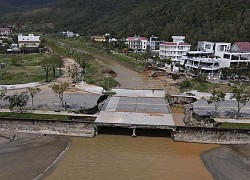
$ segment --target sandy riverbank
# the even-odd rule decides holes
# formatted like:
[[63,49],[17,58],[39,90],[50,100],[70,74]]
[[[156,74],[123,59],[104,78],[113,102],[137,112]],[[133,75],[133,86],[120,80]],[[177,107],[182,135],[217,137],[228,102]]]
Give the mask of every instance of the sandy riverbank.
[[213,175],[214,179],[227,180],[248,180],[250,176],[250,144],[246,144],[248,145],[235,145],[221,146],[215,149],[209,151],[202,154],[201,157],[205,165],[211,173]]
[[[55,136],[45,136],[33,134],[28,134],[11,132],[1,131],[0,132],[0,179],[33,179],[44,173],[47,168],[57,160],[65,149],[69,146],[69,142],[68,138]],[[10,141],[7,137],[13,137],[15,133],[17,138],[15,141]]]

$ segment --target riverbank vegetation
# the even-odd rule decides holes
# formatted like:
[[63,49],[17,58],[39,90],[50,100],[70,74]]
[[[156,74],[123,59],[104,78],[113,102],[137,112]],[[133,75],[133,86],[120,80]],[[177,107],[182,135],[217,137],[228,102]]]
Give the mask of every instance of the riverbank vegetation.
[[43,120],[56,120],[65,121],[70,120],[70,117],[72,116],[65,115],[43,114],[26,113],[22,113],[8,112],[0,112],[0,118],[4,118],[17,119],[26,119]]
[[223,84],[211,83],[203,81],[200,81],[194,78],[195,79],[188,79],[182,80],[184,81],[180,83],[180,88],[181,92],[189,91],[192,90],[196,90],[202,92],[211,92],[216,89],[216,90],[220,91],[224,93],[227,93],[232,92],[233,89],[232,86],[231,86],[227,84]]
[[221,123],[220,128],[233,129],[250,129],[250,124],[242,123],[230,123],[224,122],[226,123]]
[[[145,69],[145,53],[129,53],[127,48],[124,47],[124,48],[121,53],[120,53],[113,51],[111,47],[112,45],[106,42],[102,43],[91,41],[89,37],[67,38],[68,39],[58,36],[46,36],[44,41],[48,42],[48,45],[52,47],[56,53],[66,54],[70,55],[74,55],[77,51],[81,51],[90,53],[98,59],[100,59],[100,57],[96,57],[96,55],[99,55],[106,58],[111,59],[127,67],[136,71],[141,71]],[[125,47],[124,43],[123,44]]]

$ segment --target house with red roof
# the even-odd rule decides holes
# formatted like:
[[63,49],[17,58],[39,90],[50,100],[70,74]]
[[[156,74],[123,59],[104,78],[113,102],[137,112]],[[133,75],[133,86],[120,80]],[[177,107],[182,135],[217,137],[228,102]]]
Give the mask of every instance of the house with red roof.
[[10,28],[0,28],[0,35],[3,36],[11,36],[11,32],[12,32]]
[[190,52],[191,44],[184,42],[185,36],[172,36],[173,40],[173,42],[162,42],[160,45],[160,51],[159,53],[160,59],[166,59],[170,58],[171,60],[172,61],[180,63],[182,56],[186,55],[186,54],[189,50]]
[[235,42],[232,46],[230,51],[233,52],[239,52],[246,53],[250,53],[250,42]]
[[136,36],[132,37],[128,37],[126,40],[128,45],[128,48],[134,52],[145,52],[147,48],[147,47],[149,44],[148,39],[146,37],[142,37],[134,35]]

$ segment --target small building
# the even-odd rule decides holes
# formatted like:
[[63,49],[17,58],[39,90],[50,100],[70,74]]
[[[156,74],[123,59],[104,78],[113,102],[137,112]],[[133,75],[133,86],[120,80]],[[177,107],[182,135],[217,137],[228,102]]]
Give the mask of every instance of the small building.
[[23,36],[21,33],[18,37],[18,42],[19,48],[23,51],[31,51],[35,52],[39,51],[39,46],[41,42],[40,40],[40,36],[35,36],[34,34],[30,34],[27,36]]
[[97,42],[106,42],[107,40],[108,39],[104,36],[92,36],[91,39]]
[[163,42],[159,45],[160,47],[160,51],[159,53],[160,59],[166,59],[170,58],[172,62],[180,63],[182,56],[186,55],[187,52],[190,51],[191,45],[188,43],[184,42],[185,36],[172,36],[173,40],[173,42]]
[[214,77],[214,76],[219,74],[219,62],[216,58],[212,57],[214,56],[212,50],[211,52],[197,51],[189,51],[185,57],[185,67],[188,73],[192,75],[195,71],[199,71],[199,73],[208,75],[208,77]]
[[202,41],[198,41],[197,50],[198,51],[203,51],[207,52],[207,51],[209,52],[213,51],[215,56],[219,57],[223,57],[224,53],[229,51],[231,47],[231,43],[221,42],[214,42]]
[[19,46],[18,48],[18,44],[12,43],[9,49],[7,49],[7,52],[10,53],[19,53],[20,51]]
[[11,36],[12,32],[10,28],[0,28],[0,35],[3,36]]
[[235,42],[232,46],[230,50],[232,52],[248,53],[250,53],[250,42]]
[[128,48],[134,52],[145,52],[147,48],[148,44],[149,46],[148,41],[149,40],[145,37],[142,37],[134,35],[136,36],[132,37],[128,37],[126,40],[128,45]]

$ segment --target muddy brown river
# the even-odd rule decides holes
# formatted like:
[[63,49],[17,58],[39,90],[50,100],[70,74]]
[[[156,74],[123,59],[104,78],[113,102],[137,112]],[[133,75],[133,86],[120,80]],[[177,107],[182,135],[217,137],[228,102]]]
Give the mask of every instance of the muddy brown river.
[[[217,147],[216,145],[199,144],[189,143],[178,143],[174,142],[168,137],[161,137],[139,136],[135,138],[131,138],[131,134],[123,135],[100,134],[93,138],[71,138],[72,143],[70,148],[65,156],[46,179],[51,180],[72,180],[70,179],[79,180],[147,180],[180,179],[201,180],[212,179],[211,175],[205,167],[200,157],[200,154],[210,149]],[[117,79],[121,84],[121,88],[138,88],[142,89],[149,88],[160,88],[160,84],[153,82],[153,80],[142,74],[133,71],[121,65],[101,57],[95,56],[111,67],[117,74]]]
[[117,73],[117,77],[115,78],[120,84],[121,85],[120,88],[143,89],[163,89],[162,85],[161,85],[160,81],[150,77],[143,73],[139,73],[128,68],[118,63],[108,59],[99,55],[95,55],[96,58],[100,60],[105,64],[110,67]]
[[204,166],[200,158],[200,154],[216,146],[212,145],[185,143],[175,143],[170,138],[164,137],[145,137],[139,136],[133,139],[130,135],[125,136],[119,135],[99,135],[94,138],[71,138],[72,142],[71,146],[65,157],[63,159],[51,174],[45,179],[52,180],[68,180],[72,179],[87,180],[151,180],[174,179],[182,179],[199,180],[212,179],[212,177],[208,171]]

